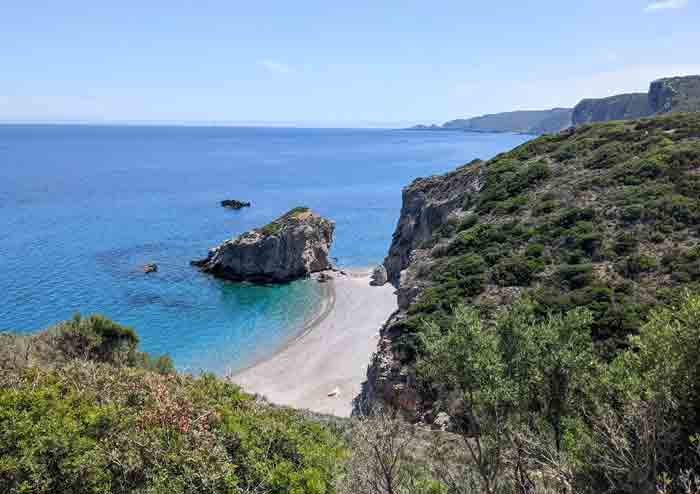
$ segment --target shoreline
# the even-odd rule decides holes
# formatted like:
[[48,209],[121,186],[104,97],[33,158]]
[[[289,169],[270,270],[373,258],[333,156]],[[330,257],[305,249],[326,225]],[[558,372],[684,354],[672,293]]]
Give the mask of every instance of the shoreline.
[[259,359],[252,364],[227,377],[246,391],[264,396],[272,403],[344,417],[350,416],[352,409],[352,401],[360,392],[372,354],[376,352],[379,330],[396,308],[396,298],[393,287],[389,284],[379,287],[369,285],[371,269],[353,269],[349,270],[329,272],[333,278],[323,283],[324,299],[322,305],[300,331],[273,354]]
[[[333,286],[329,283],[318,283],[321,287],[321,294],[319,307],[306,317],[303,324],[299,330],[294,332],[283,342],[281,346],[270,353],[255,358],[253,362],[233,372],[229,372],[225,377],[228,379],[233,380],[237,375],[242,374],[259,365],[274,358],[301,339],[326,319],[334,307],[336,295]],[[310,281],[315,281],[312,277]]]

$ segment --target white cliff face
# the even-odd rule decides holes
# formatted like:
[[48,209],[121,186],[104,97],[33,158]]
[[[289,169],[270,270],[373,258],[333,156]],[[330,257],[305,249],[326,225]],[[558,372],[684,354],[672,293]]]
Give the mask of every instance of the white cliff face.
[[218,277],[235,281],[247,281],[263,283],[273,283],[284,282],[307,276],[312,273],[330,269],[329,252],[333,238],[335,223],[304,208],[298,208],[285,214],[265,227],[250,231],[211,250],[207,259],[193,263],[204,271]]

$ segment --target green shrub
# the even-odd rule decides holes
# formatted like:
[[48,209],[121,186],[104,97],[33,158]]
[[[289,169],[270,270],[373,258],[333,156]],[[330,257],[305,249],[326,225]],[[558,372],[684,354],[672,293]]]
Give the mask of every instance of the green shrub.
[[582,264],[580,265],[566,265],[559,268],[557,275],[560,285],[564,288],[574,290],[590,284],[594,280],[592,264]]
[[462,220],[457,229],[458,232],[464,231],[469,229],[475,226],[478,222],[478,215],[474,214],[467,214]]
[[525,253],[526,257],[533,259],[539,259],[543,257],[545,250],[545,245],[538,243],[532,243],[527,246]]
[[179,375],[163,376],[142,370],[97,363],[75,361],[55,370],[26,369],[18,373],[0,374],[0,492],[60,493],[64,492],[128,494],[134,492],[243,492],[258,489],[265,492],[293,493],[302,492],[324,494],[334,492],[336,466],[345,454],[340,441],[326,429],[303,418],[297,412],[258,404],[234,385],[207,375],[197,378]]
[[[488,211],[497,208],[501,202],[514,198],[539,182],[550,176],[551,173],[548,164],[541,162],[526,164],[510,159],[505,159],[500,161],[494,161],[486,169],[485,185],[480,194],[479,205],[480,210]],[[509,208],[508,203],[501,205],[501,209]]]
[[580,221],[585,221],[589,222],[595,219],[596,213],[594,209],[590,208],[567,208],[556,220],[557,225],[564,228],[570,228]]
[[616,264],[616,270],[624,277],[633,279],[644,273],[650,272],[658,269],[659,265],[654,257],[643,255],[635,255],[626,258]]
[[615,252],[620,255],[625,255],[629,254],[633,252],[637,249],[638,243],[637,237],[634,232],[623,232],[616,237],[614,248]]
[[529,286],[537,273],[544,267],[541,262],[519,256],[515,256],[500,261],[494,268],[492,274],[494,282],[501,286]]

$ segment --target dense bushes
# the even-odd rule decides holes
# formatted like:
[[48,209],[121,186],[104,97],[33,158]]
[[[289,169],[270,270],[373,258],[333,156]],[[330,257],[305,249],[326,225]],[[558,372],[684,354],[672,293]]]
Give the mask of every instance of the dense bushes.
[[[430,323],[422,334],[425,351],[418,364],[418,375],[427,385],[451,391],[452,399],[438,405],[452,417],[452,429],[464,438],[464,454],[459,461],[453,452],[454,464],[426,470],[460,492],[628,492],[696,492],[684,490],[688,481],[698,481],[697,435],[700,431],[700,396],[696,384],[700,376],[700,297],[685,295],[678,307],[656,310],[629,343],[630,347],[608,362],[597,357],[591,333],[595,316],[578,308],[559,315],[538,316],[535,306],[525,300],[500,313],[495,322],[487,325],[474,310],[459,308],[453,321],[445,326]],[[452,469],[450,477],[438,475],[446,468]]]
[[[700,236],[700,117],[694,114],[665,116],[642,122],[619,122],[581,126],[553,136],[541,137],[479,165],[469,183],[479,182],[481,189],[477,192],[470,190],[462,211],[437,229],[440,245],[429,253],[433,257],[422,285],[428,287],[408,310],[413,316],[452,315],[452,308],[461,302],[474,303],[487,310],[511,301],[513,292],[530,290],[544,312],[583,307],[594,313],[593,334],[604,354],[613,355],[615,347],[625,347],[626,336],[638,330],[651,307],[663,302],[665,291],[700,282],[700,269],[695,252]],[[479,273],[463,273],[453,267],[473,255],[484,260]]]
[[100,316],[77,317],[34,337],[3,336],[2,342],[27,352],[20,359],[0,359],[0,492],[15,493],[183,493],[222,492],[331,493],[335,491],[336,472],[346,452],[336,434],[289,409],[275,408],[243,393],[238,387],[209,375],[195,377],[173,373],[169,358],[154,359],[136,350],[137,334]]
[[77,314],[70,320],[62,322],[38,334],[24,336],[9,334],[0,334],[0,368],[13,368],[33,366],[55,366],[75,359],[88,360],[153,370],[165,374],[175,372],[172,360],[166,355],[154,357],[144,352],[138,351],[139,338],[133,329],[118,324],[100,315],[90,315],[86,317]]
[[[547,178],[551,173],[548,165],[543,162],[537,162],[524,166],[516,160],[502,159],[491,162],[487,169],[485,180],[486,184],[480,195],[478,209],[483,212],[499,208],[504,212],[512,212],[516,210],[513,206],[519,202],[506,202],[513,201],[519,195],[537,183]],[[523,197],[519,204],[524,206],[527,202]]]

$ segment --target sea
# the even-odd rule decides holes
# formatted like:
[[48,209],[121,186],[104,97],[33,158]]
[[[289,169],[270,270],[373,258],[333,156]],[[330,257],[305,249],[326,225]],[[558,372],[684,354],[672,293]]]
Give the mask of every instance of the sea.
[[[242,368],[276,351],[298,331],[317,308],[323,294],[316,281],[302,280],[283,285],[259,286],[217,280],[190,267],[190,260],[204,258],[211,247],[250,229],[267,223],[295,206],[306,206],[337,222],[332,254],[338,267],[359,268],[377,266],[386,254],[400,213],[402,188],[416,178],[447,172],[475,158],[488,158],[528,140],[532,136],[445,131],[158,126],[52,125],[0,125],[0,331],[37,332],[73,315],[99,313],[138,331],[142,351],[170,355],[179,370],[192,373],[211,372],[223,375]],[[221,208],[221,199],[252,201],[252,207],[237,211]],[[158,265],[157,273],[143,274],[142,265],[153,262]]]

